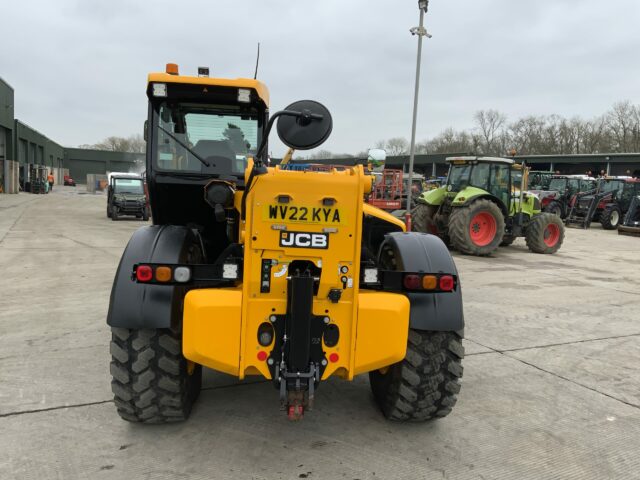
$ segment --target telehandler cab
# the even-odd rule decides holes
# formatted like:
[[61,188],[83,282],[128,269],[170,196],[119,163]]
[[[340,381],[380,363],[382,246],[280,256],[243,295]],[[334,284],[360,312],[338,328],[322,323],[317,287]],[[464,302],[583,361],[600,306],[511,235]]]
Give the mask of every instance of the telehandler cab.
[[454,262],[442,241],[433,235],[405,231],[403,222],[363,202],[374,179],[360,165],[332,171],[302,171],[265,167],[268,136],[276,119],[279,138],[292,149],[311,149],[325,142],[333,127],[327,108],[314,101],[299,101],[269,116],[267,87],[257,80],[180,76],[175,65],[169,63],[167,73],[149,74],[146,169],[153,225],[138,228],[125,249],[114,280],[107,321],[112,330],[112,387],[119,416],[131,422],[160,423],[187,419],[200,389],[203,366],[244,379],[251,374],[270,379],[279,392],[281,405],[291,419],[298,419],[313,406],[314,394],[322,382],[333,375],[349,380],[368,372],[373,395],[388,419],[422,421],[447,415],[455,404],[462,374],[463,313],[460,282]]

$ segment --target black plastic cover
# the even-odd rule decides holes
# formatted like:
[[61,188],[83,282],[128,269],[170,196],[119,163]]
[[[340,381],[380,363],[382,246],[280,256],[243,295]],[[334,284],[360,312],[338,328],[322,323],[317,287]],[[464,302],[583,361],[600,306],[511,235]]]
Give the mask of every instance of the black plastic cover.
[[186,287],[178,286],[174,287],[159,285],[145,285],[132,280],[133,265],[141,263],[188,263],[189,249],[197,242],[194,233],[187,227],[169,225],[140,227],[133,235],[124,251],[114,279],[110,300],[107,322],[109,326],[134,329],[151,328],[177,328],[182,320],[182,305]]
[[[426,272],[450,274],[458,276],[456,266],[450,253],[441,239],[434,235],[416,232],[394,232],[386,235],[385,239],[380,249],[380,255],[387,248],[392,249],[396,263],[395,268],[401,271]],[[406,293],[411,305],[410,318],[410,327],[418,330],[441,331],[452,331],[461,332],[464,327],[464,322],[461,286],[459,280],[456,290],[452,292],[440,293]]]

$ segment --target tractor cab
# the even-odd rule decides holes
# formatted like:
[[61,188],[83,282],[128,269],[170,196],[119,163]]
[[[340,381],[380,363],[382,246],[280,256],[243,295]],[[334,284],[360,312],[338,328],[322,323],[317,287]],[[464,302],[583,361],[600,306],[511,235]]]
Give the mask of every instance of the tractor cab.
[[505,213],[515,209],[515,205],[519,198],[520,185],[522,181],[522,168],[511,159],[483,157],[455,157],[446,159],[450,166],[446,184],[440,189],[428,192],[423,197],[427,202],[431,199],[443,194],[453,207],[463,204],[470,198],[480,195],[492,195]]
[[531,192],[537,195],[540,200],[543,211],[555,214],[563,218],[567,215],[572,197],[578,193],[591,192],[597,188],[597,180],[586,175],[553,175],[546,189],[532,189]]
[[621,211],[628,211],[632,199],[640,194],[640,179],[627,179],[624,184],[621,192],[620,193],[619,202],[621,206]]
[[529,188],[532,190],[549,190],[549,185],[552,180],[553,176],[553,172],[549,171],[538,171],[531,170],[529,173]]

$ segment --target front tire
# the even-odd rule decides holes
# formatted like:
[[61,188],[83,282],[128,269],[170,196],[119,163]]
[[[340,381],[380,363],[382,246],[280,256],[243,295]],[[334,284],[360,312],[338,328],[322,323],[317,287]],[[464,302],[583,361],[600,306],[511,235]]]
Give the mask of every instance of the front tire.
[[116,408],[121,418],[128,421],[154,424],[186,420],[200,391],[202,374],[201,366],[189,362],[183,357],[181,347],[181,336],[168,329],[152,329],[134,330],[122,328],[112,328],[112,339],[110,347],[112,358],[111,364],[112,386]]
[[556,215],[549,213],[540,213],[532,218],[530,223],[526,230],[525,240],[529,250],[535,253],[548,254],[552,254],[558,251],[563,242],[565,234],[565,228],[561,219]]
[[462,376],[463,370],[461,363],[464,353],[461,337],[454,332],[421,331],[410,329],[409,333],[406,357],[400,362],[389,367],[384,373],[378,370],[369,373],[370,383],[374,396],[386,419],[397,421],[424,421],[444,417],[450,413],[457,400],[457,396],[461,387],[459,380]]
[[467,206],[455,208],[450,215],[448,233],[453,247],[459,251],[466,254],[480,256],[488,255],[495,251],[501,243],[504,236],[505,224],[502,212],[496,204],[488,200],[480,199]]
[[610,208],[608,208],[603,211],[600,216],[600,222],[603,228],[607,230],[612,230],[617,228],[620,222],[621,214],[620,210],[617,206],[613,206]]
[[412,211],[412,230],[417,232],[428,233],[438,235],[438,229],[434,219],[434,217],[438,209],[438,206],[429,205],[422,203],[416,203]]

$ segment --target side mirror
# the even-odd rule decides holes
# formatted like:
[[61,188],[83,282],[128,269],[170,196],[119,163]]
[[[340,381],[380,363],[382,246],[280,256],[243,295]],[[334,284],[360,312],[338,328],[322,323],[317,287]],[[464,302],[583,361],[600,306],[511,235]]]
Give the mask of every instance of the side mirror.
[[332,118],[328,109],[318,102],[307,100],[293,102],[282,112],[278,112],[277,132],[280,139],[286,146],[298,150],[306,150],[316,148],[327,140],[332,130]]
[[149,121],[145,120],[143,130],[143,138],[146,143],[148,139],[148,132],[147,134],[148,126],[148,122]]

